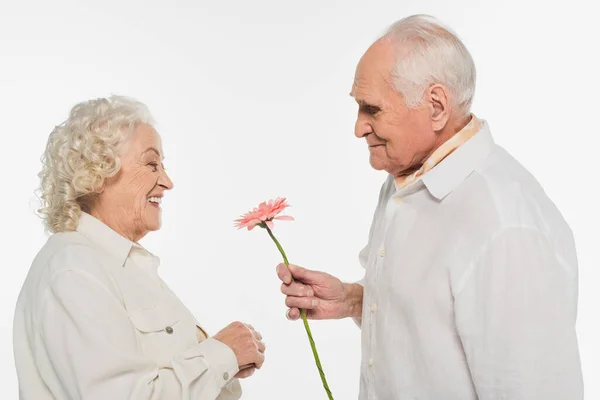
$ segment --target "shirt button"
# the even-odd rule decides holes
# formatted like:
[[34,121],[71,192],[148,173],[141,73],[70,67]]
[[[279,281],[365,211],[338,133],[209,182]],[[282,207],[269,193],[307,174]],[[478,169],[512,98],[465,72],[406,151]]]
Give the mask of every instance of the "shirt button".
[[372,312],[376,312],[377,308],[377,306],[374,302],[372,305],[371,303],[370,309]]
[[368,362],[369,366],[373,366],[373,359],[372,358],[368,360]]
[[385,255],[385,249],[383,248],[382,247],[379,251],[378,255],[381,257],[384,257]]
[[226,381],[229,380],[229,373],[227,372],[226,371],[223,375],[223,379]]
[[171,334],[173,333],[173,328],[171,326],[167,326],[165,329],[166,333]]
[[404,200],[400,197],[396,197],[395,200],[396,204],[401,204],[403,201]]

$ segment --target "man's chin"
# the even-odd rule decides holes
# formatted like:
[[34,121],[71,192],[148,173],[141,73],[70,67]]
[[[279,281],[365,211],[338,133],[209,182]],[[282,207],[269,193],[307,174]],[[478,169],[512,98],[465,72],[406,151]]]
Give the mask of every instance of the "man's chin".
[[376,158],[370,157],[369,161],[372,168],[378,171],[381,171],[386,169],[386,165],[380,160]]

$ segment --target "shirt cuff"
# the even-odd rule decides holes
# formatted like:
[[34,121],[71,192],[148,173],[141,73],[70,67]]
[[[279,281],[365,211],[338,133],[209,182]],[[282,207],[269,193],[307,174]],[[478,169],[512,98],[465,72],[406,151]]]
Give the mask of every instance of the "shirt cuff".
[[200,348],[203,354],[203,358],[208,362],[209,366],[216,378],[222,380],[224,386],[234,379],[234,375],[239,371],[238,361],[236,355],[230,347],[219,341],[213,338],[209,338],[199,343],[198,348]]
[[226,345],[213,338],[208,338],[189,350],[181,357],[176,358],[173,362],[173,367],[179,378],[184,380],[184,383],[189,385],[199,377],[202,376],[204,381],[212,381],[215,389],[219,391],[233,380],[235,375],[239,370],[237,358],[232,350]]
[[236,400],[242,397],[242,389],[240,384],[239,379],[233,379],[230,383],[223,388],[220,395],[216,400]]

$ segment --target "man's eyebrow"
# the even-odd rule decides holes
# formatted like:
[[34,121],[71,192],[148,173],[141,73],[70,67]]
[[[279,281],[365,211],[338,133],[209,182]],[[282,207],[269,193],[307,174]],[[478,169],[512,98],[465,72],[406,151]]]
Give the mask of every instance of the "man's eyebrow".
[[359,106],[364,107],[368,107],[380,109],[380,107],[374,104],[372,104],[364,100],[360,99],[355,99]]

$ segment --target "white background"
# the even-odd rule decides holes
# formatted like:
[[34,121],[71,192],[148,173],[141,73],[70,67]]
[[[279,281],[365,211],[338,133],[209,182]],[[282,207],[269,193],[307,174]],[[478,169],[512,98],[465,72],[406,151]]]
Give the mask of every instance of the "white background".
[[[0,11],[0,90],[2,193],[0,309],[0,367],[3,399],[18,398],[12,350],[12,319],[16,298],[33,257],[46,240],[40,220],[34,215],[39,160],[48,135],[76,102],[113,93],[133,96],[148,104],[159,124],[167,157],[166,165],[175,183],[175,190],[167,194],[163,207],[164,229],[145,238],[144,245],[162,258],[161,274],[211,334],[237,318],[253,324],[263,335],[268,346],[265,368],[243,383],[246,399],[325,399],[302,325],[287,321],[275,269],[280,256],[264,230],[235,231],[232,220],[264,199],[287,195],[295,221],[279,223],[275,231],[293,263],[324,270],[350,282],[363,276],[356,255],[365,242],[383,174],[370,170],[366,145],[352,136],[356,106],[349,95],[356,63],[368,46],[393,21],[415,13],[431,13],[454,28],[473,54],[479,74],[473,112],[487,120],[497,141],[535,174],[575,231],[580,264],[580,286],[578,331],[588,399],[600,399],[600,326],[598,316],[600,266],[597,199],[598,169],[598,43],[600,32],[590,1],[448,1],[268,1],[50,1],[22,2],[2,0]],[[311,323],[328,379],[336,399],[357,399],[361,334],[350,320]]]

